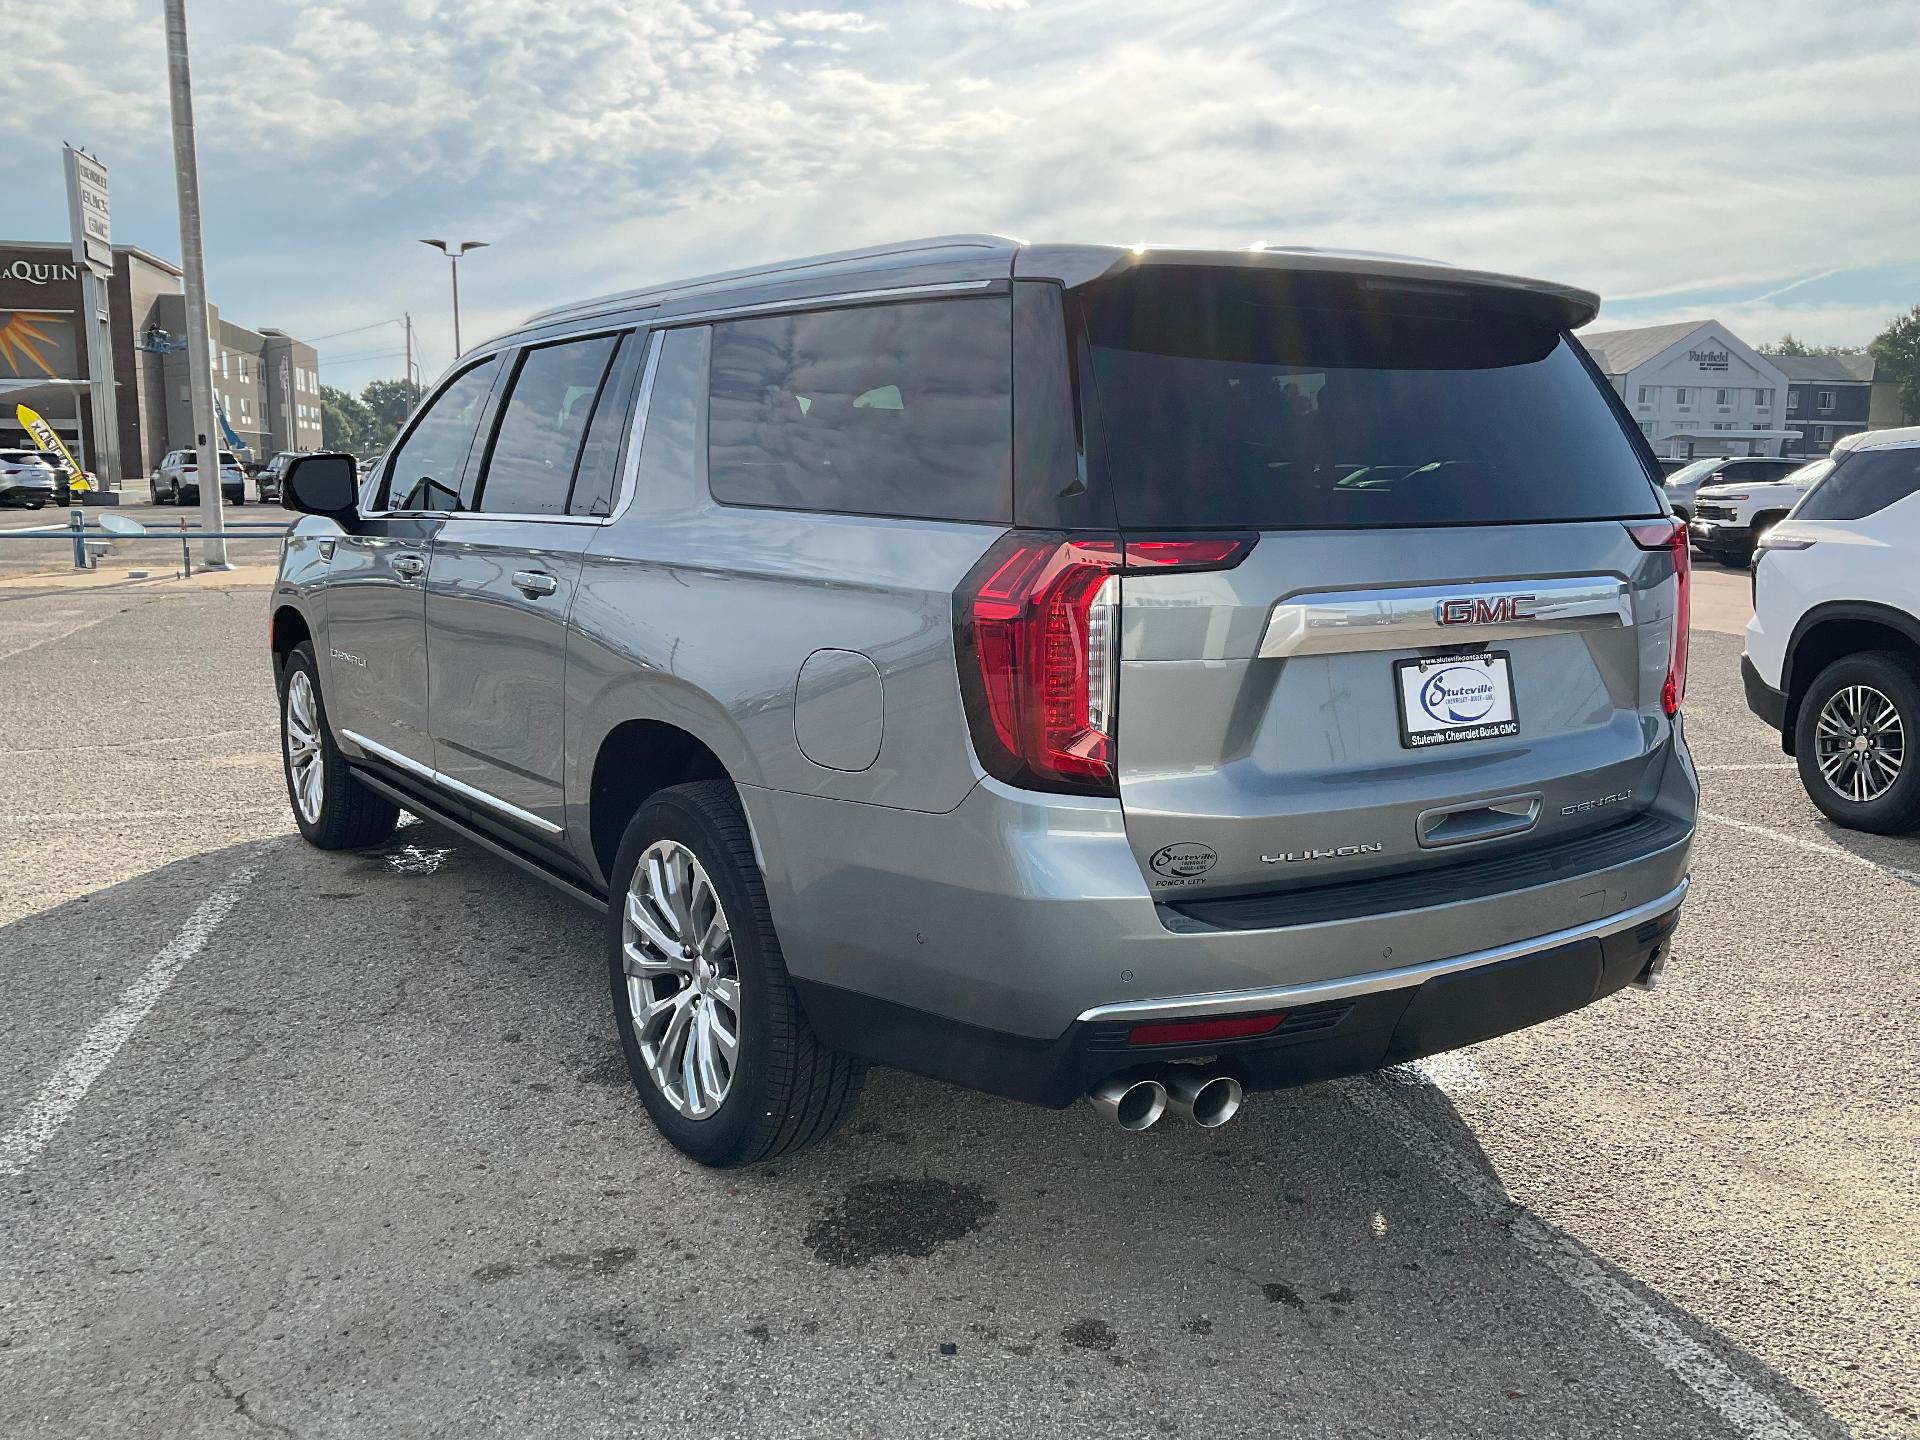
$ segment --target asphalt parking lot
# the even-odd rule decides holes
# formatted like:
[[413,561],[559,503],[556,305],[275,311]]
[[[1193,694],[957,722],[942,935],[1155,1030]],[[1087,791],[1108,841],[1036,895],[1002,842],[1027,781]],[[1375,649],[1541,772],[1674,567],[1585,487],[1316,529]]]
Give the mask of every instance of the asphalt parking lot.
[[1826,826],[1738,690],[1743,575],[1703,567],[1687,714],[1706,793],[1691,899],[1666,984],[1389,1076],[1254,1097],[1229,1128],[1120,1133],[1083,1107],[1049,1113],[876,1071],[856,1121],[831,1144],[765,1170],[705,1173],[656,1140],[626,1080],[611,1024],[596,919],[428,825],[410,824],[379,853],[323,855],[299,842],[286,813],[265,649],[265,591],[146,582],[0,587],[0,1015],[0,1435],[941,1436],[1908,1436],[1920,1431],[1920,1073],[1920,841],[1857,836]]

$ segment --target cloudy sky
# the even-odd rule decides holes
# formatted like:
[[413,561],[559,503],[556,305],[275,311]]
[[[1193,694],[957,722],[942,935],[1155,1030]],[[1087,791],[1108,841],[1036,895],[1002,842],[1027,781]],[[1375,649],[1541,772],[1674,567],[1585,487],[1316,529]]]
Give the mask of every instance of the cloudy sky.
[[[1790,329],[1807,340],[1860,344],[1920,296],[1920,27],[1907,0],[1703,3],[1303,0],[876,0],[862,8],[658,0],[190,0],[210,292],[229,319],[284,328],[321,341],[323,378],[352,387],[399,369],[396,315],[413,312],[431,372],[451,355],[445,261],[414,242],[423,235],[492,242],[461,267],[468,343],[546,304],[681,275],[905,236],[985,229],[1038,239],[1318,244],[1392,250],[1579,283],[1607,298],[1599,328],[1716,314],[1756,342]],[[178,257],[160,0],[6,0],[11,45],[0,144],[6,238],[64,238],[60,140],[85,144],[112,167],[115,239]]]

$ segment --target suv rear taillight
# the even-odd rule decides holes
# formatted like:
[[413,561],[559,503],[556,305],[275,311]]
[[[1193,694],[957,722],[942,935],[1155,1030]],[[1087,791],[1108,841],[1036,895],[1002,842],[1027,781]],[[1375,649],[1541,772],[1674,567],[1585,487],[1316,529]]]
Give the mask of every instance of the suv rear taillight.
[[1667,549],[1673,557],[1675,579],[1678,589],[1675,613],[1675,631],[1670,649],[1669,665],[1663,688],[1663,709],[1668,716],[1676,715],[1683,705],[1687,674],[1690,621],[1691,560],[1688,527],[1683,521],[1651,521],[1632,524],[1627,527],[1636,544],[1646,550]]
[[1127,540],[1117,537],[1012,531],[993,544],[955,592],[956,646],[962,692],[976,753],[989,775],[1026,788],[1104,795],[1117,794],[1114,752],[1118,713],[1120,585],[1122,575],[1231,568],[1253,547],[1252,536]]

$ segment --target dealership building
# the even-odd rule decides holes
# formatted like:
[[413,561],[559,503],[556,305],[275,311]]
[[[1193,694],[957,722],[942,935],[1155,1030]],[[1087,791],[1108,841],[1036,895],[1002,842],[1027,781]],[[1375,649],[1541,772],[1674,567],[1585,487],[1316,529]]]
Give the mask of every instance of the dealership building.
[[[89,469],[100,452],[89,394],[80,269],[66,243],[0,242],[0,446],[25,443],[14,410],[21,402],[38,411]],[[135,246],[114,246],[113,278],[106,285],[122,479],[143,480],[169,450],[194,445],[186,340],[185,301],[179,268]],[[222,443],[242,449],[242,458],[263,461],[278,450],[321,448],[321,415],[316,351],[275,329],[249,329],[222,319],[211,305],[212,391],[232,437],[222,432]]]

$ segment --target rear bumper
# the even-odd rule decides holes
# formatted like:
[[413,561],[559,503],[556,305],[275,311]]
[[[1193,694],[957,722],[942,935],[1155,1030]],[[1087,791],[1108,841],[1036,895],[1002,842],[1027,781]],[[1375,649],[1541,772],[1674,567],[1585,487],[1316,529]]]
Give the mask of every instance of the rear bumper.
[[[1024,1054],[1051,1053],[1046,1069],[1077,1048],[1075,1027],[1124,1025],[1159,1008],[1352,1005],[1363,1022],[1457,971],[1488,970],[1569,946],[1616,952],[1642,916],[1676,904],[1685,886],[1697,791],[1684,751],[1676,748],[1649,774],[1650,822],[1622,823],[1613,834],[1646,837],[1634,843],[1521,849],[1483,866],[1429,873],[1420,887],[1381,882],[1368,904],[1351,894],[1296,892],[1272,914],[1195,917],[1154,901],[1114,801],[1035,795],[986,781],[952,812],[936,815],[741,786],[788,968],[821,1029],[853,1053],[1005,1093],[1008,1085],[983,1082],[980,1072]],[[1569,1001],[1568,1009],[1604,992],[1597,979]],[[965,1059],[973,1051],[995,1058],[980,1066]]]
[[1743,653],[1741,661],[1741,675],[1746,701],[1750,710],[1776,732],[1784,733],[1787,709],[1787,698],[1784,692],[1768,685],[1760,673],[1750,655]]
[[[1249,1090],[1277,1089],[1354,1074],[1454,1049],[1553,1018],[1616,992],[1642,974],[1668,948],[1687,887],[1685,881],[1666,896],[1600,922],[1451,960],[1297,987],[1190,996],[1092,1009],[1051,1042],[992,1031],[817,983],[795,980],[811,1024],[824,1043],[875,1061],[1029,1103],[1063,1108],[1109,1074],[1141,1066],[1210,1056]],[[1132,1045],[1129,1036],[1135,1024],[1226,1013],[1279,1016],[1277,1028],[1255,1039],[1180,1045]]]
[[51,487],[20,485],[16,486],[0,487],[0,504],[11,505],[27,505],[52,503],[55,499],[55,492]]

